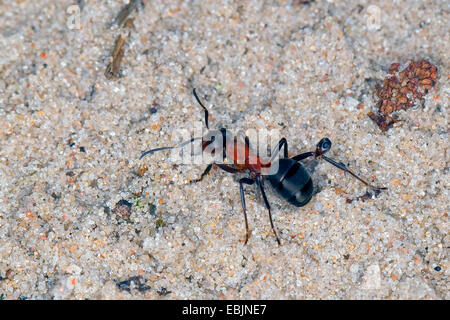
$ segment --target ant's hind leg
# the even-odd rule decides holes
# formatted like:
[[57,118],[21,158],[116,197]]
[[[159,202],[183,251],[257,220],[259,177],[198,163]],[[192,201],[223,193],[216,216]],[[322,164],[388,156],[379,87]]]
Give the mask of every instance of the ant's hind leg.
[[271,212],[271,208],[269,203],[265,192],[264,189],[263,180],[262,182],[261,176],[258,176],[257,180],[256,180],[258,185],[259,185],[267,210],[268,208],[270,222],[271,226],[278,244],[279,245],[281,245],[281,243],[277,234],[275,227],[273,223]]
[[251,185],[255,183],[255,180],[253,180],[249,178],[243,178],[239,180],[240,187],[240,191],[241,203],[243,210],[245,222],[246,232],[246,237],[244,245],[246,245],[248,241],[249,237],[249,232],[247,215],[246,208],[245,199],[244,186],[242,185],[246,184]]

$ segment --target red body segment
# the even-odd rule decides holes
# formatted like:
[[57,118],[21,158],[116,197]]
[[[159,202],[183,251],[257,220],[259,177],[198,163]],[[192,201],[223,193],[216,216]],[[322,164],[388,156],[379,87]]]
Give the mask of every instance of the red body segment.
[[[242,141],[238,141],[235,137],[234,139],[228,136],[226,138],[224,151],[227,158],[231,160],[236,167],[242,170],[248,170],[258,175],[262,174],[261,173],[261,168],[269,168],[271,164],[268,162],[263,164],[259,155],[249,148],[247,144]],[[202,149],[204,152],[212,142],[208,140],[202,142]],[[209,150],[213,157],[217,149],[213,148]]]

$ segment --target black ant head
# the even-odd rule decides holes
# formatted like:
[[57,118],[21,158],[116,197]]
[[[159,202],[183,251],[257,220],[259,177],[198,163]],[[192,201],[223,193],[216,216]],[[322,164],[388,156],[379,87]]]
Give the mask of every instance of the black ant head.
[[325,153],[330,150],[332,144],[330,140],[328,138],[324,138],[319,141],[320,142],[316,145],[316,149],[315,154],[316,152],[316,157],[323,155]]

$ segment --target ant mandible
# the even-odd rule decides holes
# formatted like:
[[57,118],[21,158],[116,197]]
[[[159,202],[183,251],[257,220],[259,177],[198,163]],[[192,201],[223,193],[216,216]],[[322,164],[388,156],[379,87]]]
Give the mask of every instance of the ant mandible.
[[[315,151],[306,152],[292,157],[288,157],[288,144],[285,138],[281,139],[271,156],[270,161],[264,164],[259,155],[250,149],[249,138],[245,135],[245,142],[240,141],[224,127],[218,131],[222,138],[222,150],[217,150],[222,153],[223,159],[228,158],[233,161],[233,165],[214,162],[209,164],[198,179],[189,182],[193,183],[200,182],[210,171],[213,165],[227,172],[235,174],[248,173],[249,177],[244,177],[239,180],[241,201],[245,222],[246,232],[245,245],[249,238],[249,232],[244,190],[244,185],[252,185],[256,183],[260,190],[266,207],[268,209],[270,224],[278,244],[281,244],[272,220],[271,208],[264,187],[264,179],[267,179],[278,194],[290,203],[298,207],[304,206],[311,200],[313,193],[313,183],[310,174],[299,161],[313,156],[318,159],[322,159],[334,166],[348,173],[370,188],[374,190],[376,194],[388,188],[382,187],[376,187],[368,183],[347,168],[342,162],[338,162],[324,155],[330,150],[332,144],[329,138],[322,138],[316,146]],[[202,152],[209,152],[214,156],[216,149],[211,147],[215,139],[209,135],[199,138],[193,138],[173,147],[164,147],[148,150],[141,155],[140,159],[149,154],[158,151],[179,148],[200,139],[202,143]],[[200,100],[194,88],[193,93],[197,101],[204,111],[206,127],[209,131],[209,112]],[[262,170],[269,168],[275,164],[278,164],[276,173],[265,174]],[[283,148],[283,157],[274,162],[282,148]],[[238,157],[245,154],[245,161],[238,161]]]

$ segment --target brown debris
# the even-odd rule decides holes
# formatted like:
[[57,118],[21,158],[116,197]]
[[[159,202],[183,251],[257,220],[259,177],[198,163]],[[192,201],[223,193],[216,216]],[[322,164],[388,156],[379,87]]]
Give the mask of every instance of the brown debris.
[[136,173],[139,177],[143,177],[146,172],[148,169],[148,167],[144,166],[140,167],[139,167],[136,172]]
[[386,131],[392,127],[394,123],[398,121],[396,116],[386,116],[378,114],[372,113],[374,112],[369,112],[368,115],[374,122],[376,122],[382,131]]
[[116,215],[116,219],[118,220],[120,219],[129,220],[131,213],[132,204],[126,200],[122,199],[116,205],[112,212]]
[[383,80],[383,86],[377,83],[375,95],[380,99],[377,104],[379,108],[377,114],[369,111],[368,116],[375,121],[382,131],[387,131],[394,123],[398,121],[395,112],[401,110],[407,110],[416,104],[418,100],[422,99],[435,84],[438,76],[438,68],[426,60],[416,61],[410,60],[406,67],[400,70],[400,63],[394,63],[390,66],[387,77]]
[[134,22],[135,18],[130,18],[126,20],[123,26],[126,28],[133,28],[134,26]]
[[[126,39],[131,35],[131,30],[127,36],[119,35],[116,40],[112,55],[113,60],[108,65],[105,71],[105,76],[109,81],[118,77],[121,62],[125,52],[123,47]],[[134,17],[129,17],[129,16],[133,10],[138,10],[137,4],[138,6],[139,1],[135,0],[131,0],[128,4],[123,7],[111,25],[112,26],[116,24],[120,27],[127,29],[130,29],[134,27]]]
[[111,25],[117,24],[120,27],[124,25],[128,20],[127,19],[133,10],[137,10],[137,8],[138,0],[131,0],[128,4],[123,7],[116,17]]
[[110,80],[111,79],[115,79],[118,75],[121,62],[124,55],[124,51],[123,46],[127,37],[125,36],[119,35],[116,40],[112,55],[113,59],[112,61],[107,67],[105,71],[105,77]]

